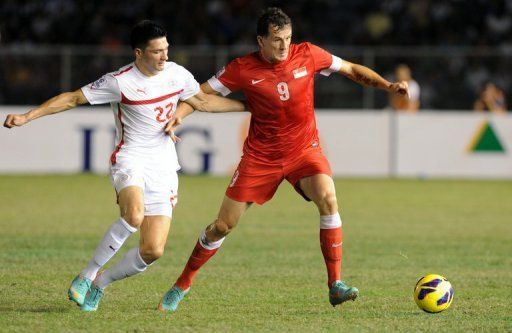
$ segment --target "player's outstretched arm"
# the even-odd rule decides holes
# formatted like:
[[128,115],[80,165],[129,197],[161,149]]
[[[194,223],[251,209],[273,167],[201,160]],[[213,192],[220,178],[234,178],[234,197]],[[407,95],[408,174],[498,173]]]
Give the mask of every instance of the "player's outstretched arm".
[[210,85],[206,82],[201,85],[201,91],[190,98],[179,104],[175,113],[171,119],[166,125],[164,130],[167,135],[169,135],[174,142],[179,142],[180,138],[175,135],[175,129],[182,123],[183,119],[192,113],[196,110],[206,112],[239,112],[247,110],[246,105],[242,102],[222,97],[217,96],[218,92],[212,89]]
[[48,100],[36,108],[29,111],[29,112],[22,114],[8,114],[4,123],[4,127],[9,128],[22,126],[35,119],[67,110],[76,107],[76,106],[88,103],[88,102],[81,89],[75,90],[77,91],[63,93]]
[[213,89],[207,81],[201,85],[201,91],[197,94],[184,101],[191,105],[195,109],[199,111],[206,112],[240,112],[248,110],[243,102],[223,97],[217,96],[218,92]]
[[348,62],[348,61],[343,60],[341,68],[339,72],[343,75],[360,84],[366,86],[377,88],[393,93],[395,93],[409,97],[409,90],[407,82],[403,81],[392,83],[388,81],[382,77],[377,73],[371,69],[367,67],[361,65]]
[[[166,125],[164,130],[166,134],[170,136],[175,143],[181,140],[178,136],[175,135],[175,128],[182,124],[183,119],[195,111],[193,107],[189,104],[185,102],[178,103],[177,109],[170,121]],[[201,91],[209,94],[213,94],[217,93],[210,87],[210,85],[206,82],[201,85]]]

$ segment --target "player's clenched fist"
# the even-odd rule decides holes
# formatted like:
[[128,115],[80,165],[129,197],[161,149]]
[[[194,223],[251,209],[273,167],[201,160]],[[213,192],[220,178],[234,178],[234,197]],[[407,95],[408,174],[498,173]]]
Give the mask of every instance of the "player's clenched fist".
[[4,123],[4,127],[9,128],[11,128],[17,126],[21,126],[27,123],[28,121],[28,117],[25,115],[9,114],[9,116],[8,114]]
[[409,92],[408,83],[405,81],[399,81],[401,82],[396,82],[391,84],[390,87],[389,86],[391,92],[405,96],[410,97]]

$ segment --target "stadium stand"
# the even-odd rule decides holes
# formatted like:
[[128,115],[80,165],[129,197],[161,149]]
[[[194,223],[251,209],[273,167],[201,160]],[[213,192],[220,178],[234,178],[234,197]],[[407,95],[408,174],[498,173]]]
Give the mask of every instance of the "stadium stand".
[[[75,88],[95,77],[97,73],[129,58],[129,51],[122,46],[127,44],[127,33],[132,25],[143,18],[150,18],[163,24],[169,32],[171,43],[176,46],[171,55],[177,62],[184,61],[200,81],[207,78],[227,59],[243,53],[254,44],[254,20],[261,9],[270,5],[279,5],[298,22],[294,30],[295,41],[309,40],[325,47],[343,57],[375,67],[390,77],[397,63],[406,63],[414,69],[415,77],[422,87],[421,104],[424,109],[472,109],[474,100],[486,82],[492,81],[510,97],[512,89],[512,79],[506,73],[512,72],[512,33],[512,1],[491,1],[396,0],[378,1],[250,1],[246,0],[176,1],[91,1],[69,0],[27,1],[5,0],[0,3],[0,28],[3,49],[0,53],[0,103],[6,104],[35,103],[64,88]],[[317,105],[322,108],[336,107],[353,108],[385,108],[388,103],[386,94],[375,94],[345,83],[341,80],[318,81],[317,94]],[[87,46],[87,50],[77,51],[75,46]],[[212,57],[212,50],[222,50],[220,59],[218,52]],[[62,45],[75,47],[63,50]],[[93,51],[100,46],[102,53]],[[58,78],[47,76],[53,72]]]

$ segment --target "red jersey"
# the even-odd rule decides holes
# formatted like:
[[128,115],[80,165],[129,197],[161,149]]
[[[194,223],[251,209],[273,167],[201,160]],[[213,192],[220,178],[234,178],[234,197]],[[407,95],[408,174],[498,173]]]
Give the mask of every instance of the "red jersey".
[[245,94],[251,115],[251,121],[248,136],[244,144],[244,156],[248,155],[259,160],[278,163],[290,157],[297,156],[306,148],[319,146],[318,134],[314,112],[314,75],[319,73],[327,76],[341,68],[342,60],[319,47],[307,42],[299,44],[291,44],[287,60],[278,63],[272,64],[263,59],[259,51],[236,59],[231,62],[208,81],[211,87],[225,96],[232,92],[240,90]]

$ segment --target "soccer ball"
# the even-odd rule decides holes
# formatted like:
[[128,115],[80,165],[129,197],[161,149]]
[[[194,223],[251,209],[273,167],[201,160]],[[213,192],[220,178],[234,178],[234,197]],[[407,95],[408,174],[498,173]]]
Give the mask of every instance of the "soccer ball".
[[435,274],[430,274],[421,278],[417,283],[414,290],[414,299],[419,308],[429,313],[437,313],[446,310],[452,303],[454,294],[454,290],[450,282],[442,276]]

